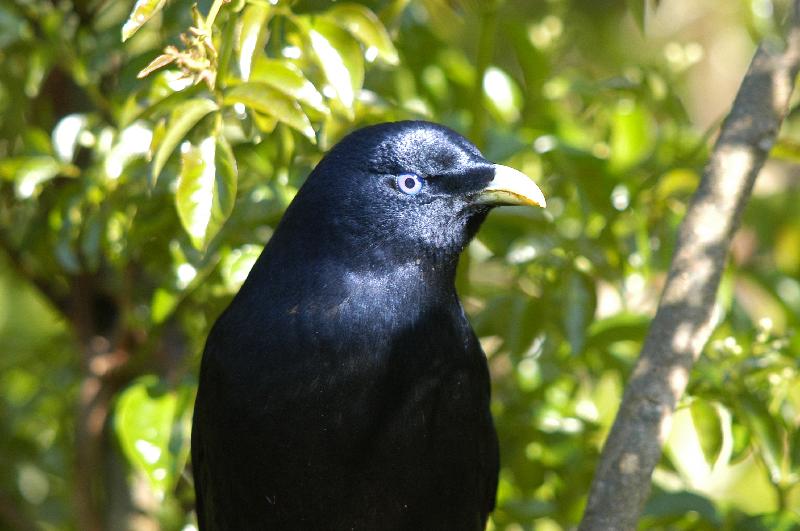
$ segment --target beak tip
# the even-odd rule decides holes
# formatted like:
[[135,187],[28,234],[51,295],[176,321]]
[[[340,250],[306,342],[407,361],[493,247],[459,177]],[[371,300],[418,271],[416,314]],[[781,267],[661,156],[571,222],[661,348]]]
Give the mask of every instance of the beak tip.
[[546,201],[542,192],[536,184],[525,174],[515,169],[501,165],[495,165],[495,171],[494,178],[484,190],[485,202],[497,205],[523,205],[536,206],[546,208]]

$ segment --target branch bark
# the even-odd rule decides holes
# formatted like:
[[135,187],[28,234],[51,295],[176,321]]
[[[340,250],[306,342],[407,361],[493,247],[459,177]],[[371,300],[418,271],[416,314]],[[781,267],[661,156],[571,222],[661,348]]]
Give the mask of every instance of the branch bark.
[[723,125],[697,190],[680,227],[671,266],[660,302],[598,464],[580,530],[633,530],[650,491],[652,472],[660,458],[676,404],[686,387],[691,369],[715,326],[715,299],[730,244],[756,179],[786,115],[800,62],[800,0],[795,0],[793,17],[783,49],[771,41],[765,41],[759,47],[743,80],[730,112]]

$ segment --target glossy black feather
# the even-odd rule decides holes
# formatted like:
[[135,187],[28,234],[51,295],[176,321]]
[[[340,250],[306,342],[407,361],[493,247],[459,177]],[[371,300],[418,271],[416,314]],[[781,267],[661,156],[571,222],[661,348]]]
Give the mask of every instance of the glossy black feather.
[[[364,128],[342,140],[317,166],[295,198],[239,293],[214,325],[204,351],[193,426],[192,451],[200,526],[204,530],[354,530],[482,530],[493,506],[498,474],[498,448],[489,408],[490,390],[486,359],[458,301],[453,281],[458,257],[486,215],[488,207],[474,204],[471,197],[492,179],[493,168],[469,142],[447,128],[423,122],[400,122]],[[425,178],[425,189],[415,197],[402,194],[394,184],[396,175],[412,172]]]

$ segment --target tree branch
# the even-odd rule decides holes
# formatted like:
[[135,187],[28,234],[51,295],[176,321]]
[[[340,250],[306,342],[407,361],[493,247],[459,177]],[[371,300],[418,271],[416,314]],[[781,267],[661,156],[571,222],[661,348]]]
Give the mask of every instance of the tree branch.
[[671,266],[660,302],[598,465],[580,530],[633,530],[650,490],[652,472],[660,458],[676,404],[686,387],[691,369],[715,326],[715,299],[731,241],[758,174],[773,144],[786,113],[800,63],[800,0],[794,0],[794,16],[783,51],[773,43],[765,41],[759,47],[743,80],[730,113],[724,122],[701,181],[680,227]]

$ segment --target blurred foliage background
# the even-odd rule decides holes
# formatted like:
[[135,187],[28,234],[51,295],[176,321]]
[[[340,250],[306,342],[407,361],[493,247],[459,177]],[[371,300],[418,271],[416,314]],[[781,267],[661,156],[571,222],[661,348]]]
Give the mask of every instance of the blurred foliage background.
[[[657,5],[643,0],[373,0],[356,3],[321,0],[203,0],[196,5],[178,0],[1,0],[0,5],[0,529],[194,530],[191,468],[187,464],[191,410],[199,358],[207,330],[238,287],[298,187],[324,151],[357,125],[415,117],[445,123],[472,139],[490,159],[522,169],[541,185],[549,201],[546,213],[511,208],[495,210],[461,261],[459,291],[490,361],[502,458],[498,504],[491,530],[571,529],[580,519],[597,456],[658,299],[679,221],[756,43],[780,35],[787,3],[776,0],[663,0]],[[738,235],[718,300],[719,324],[692,376],[688,394],[680,404],[641,524],[642,529],[800,529],[800,207],[800,119],[794,110],[760,179]]]

